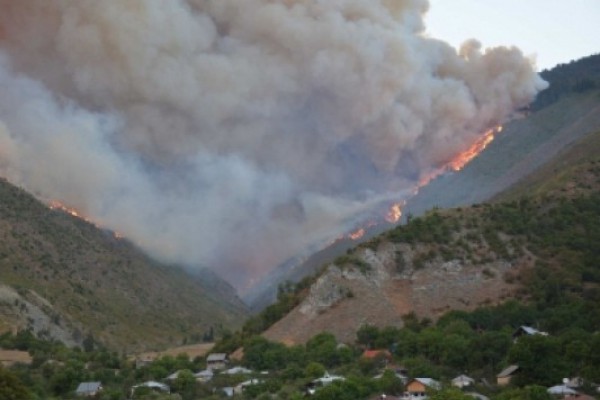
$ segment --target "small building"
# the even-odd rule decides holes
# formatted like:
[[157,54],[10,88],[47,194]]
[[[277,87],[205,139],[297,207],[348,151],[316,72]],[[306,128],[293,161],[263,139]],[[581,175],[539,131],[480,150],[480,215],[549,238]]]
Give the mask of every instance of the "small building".
[[526,326],[523,325],[518,328],[517,329],[512,335],[513,341],[516,342],[520,336],[530,336],[537,335],[546,336],[550,335],[546,332],[540,331],[532,327]]
[[441,388],[441,384],[437,381],[431,378],[413,378],[406,386],[406,390],[403,398],[412,400],[417,399],[424,399],[428,398],[427,392],[431,390],[438,390]]
[[234,394],[239,394],[243,393],[245,389],[249,386],[256,385],[262,383],[263,383],[263,381],[258,379],[251,379],[240,383],[236,386],[234,388]]
[[512,365],[506,368],[497,375],[497,385],[502,386],[508,385],[513,377],[518,371],[519,367],[518,365]]
[[159,382],[153,381],[149,381],[133,386],[132,385],[131,390],[130,397],[133,398],[135,392],[138,388],[145,387],[155,391],[160,391],[166,393],[170,393],[170,387],[167,385]]
[[333,382],[334,381],[341,380],[345,380],[344,376],[332,375],[327,372],[326,371],[322,378],[318,378],[312,381],[318,384],[327,385]]
[[235,366],[237,367],[233,367],[222,372],[222,374],[232,375],[243,374],[249,374],[253,373],[253,371],[249,369],[245,368],[241,366]]
[[462,389],[462,388],[473,385],[476,381],[472,378],[463,374],[462,374],[452,379],[451,383],[453,387],[454,386]]
[[138,369],[149,366],[155,359],[155,357],[151,355],[144,355],[135,359],[135,365],[136,369]]
[[564,378],[563,383],[567,386],[571,388],[579,388],[583,386],[584,382],[583,378],[579,377],[575,377],[571,378]]
[[306,393],[310,395],[314,394],[317,388],[328,385],[335,381],[340,380],[345,380],[344,376],[331,375],[326,371],[323,377],[315,379],[306,385]]
[[209,381],[213,378],[214,374],[212,370],[210,369],[205,369],[194,374],[194,376],[198,382],[205,383]]
[[207,368],[212,369],[222,369],[226,368],[229,363],[229,359],[227,354],[225,353],[212,353],[207,356]]
[[384,349],[377,349],[375,350],[365,350],[362,354],[362,358],[370,359],[381,358],[391,362],[392,359],[392,355],[388,350]]
[[548,393],[554,396],[558,396],[563,397],[566,395],[574,395],[579,394],[575,390],[563,384],[564,385],[559,385],[553,386],[547,389]]
[[179,370],[171,374],[164,379],[165,380],[173,381],[177,379],[183,371],[187,371],[185,370]]
[[98,395],[102,389],[101,382],[81,382],[74,393],[78,396],[90,397]]

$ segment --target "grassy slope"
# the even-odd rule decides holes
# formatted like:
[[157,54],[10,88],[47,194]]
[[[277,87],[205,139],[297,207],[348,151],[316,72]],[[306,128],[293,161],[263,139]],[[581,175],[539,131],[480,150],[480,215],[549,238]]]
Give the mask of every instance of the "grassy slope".
[[52,211],[28,194],[0,180],[0,282],[12,286],[28,299],[34,298],[28,290],[33,290],[52,305],[45,307],[47,313],[64,325],[72,325],[71,330],[79,331],[82,337],[90,333],[100,341],[118,348],[137,349],[180,343],[183,337],[201,334],[212,326],[237,326],[245,311],[244,306],[229,293],[220,293],[210,288],[199,278],[192,278],[179,268],[165,266],[150,260],[128,242],[115,239],[112,233],[100,230],[90,224],[59,211]]
[[576,189],[578,185],[589,185],[585,182],[591,166],[600,159],[600,131],[596,131],[565,149],[551,162],[544,165],[505,191],[494,197],[494,201],[510,201],[525,195],[530,196],[540,196],[551,192],[562,191],[567,191]]

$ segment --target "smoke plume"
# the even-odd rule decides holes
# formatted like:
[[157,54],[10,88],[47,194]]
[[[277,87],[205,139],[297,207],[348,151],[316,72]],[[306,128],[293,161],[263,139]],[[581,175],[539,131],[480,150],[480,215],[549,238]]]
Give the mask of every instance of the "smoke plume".
[[314,243],[333,238],[348,229],[362,213],[400,199],[420,179],[450,161],[493,125],[505,121],[515,109],[527,105],[545,85],[528,59],[516,47],[485,49],[475,40],[467,41],[458,51],[442,41],[428,37],[422,20],[429,4],[424,0],[106,0],[0,0],[0,174],[45,200],[58,200],[129,238],[158,259],[191,267],[210,266],[240,287]]

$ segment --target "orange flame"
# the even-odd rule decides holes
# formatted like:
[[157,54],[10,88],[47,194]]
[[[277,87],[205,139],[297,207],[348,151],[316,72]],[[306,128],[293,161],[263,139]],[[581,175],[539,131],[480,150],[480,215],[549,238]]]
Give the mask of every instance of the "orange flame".
[[387,222],[392,223],[397,223],[400,219],[402,215],[402,211],[401,208],[403,204],[399,203],[394,203],[390,208],[385,218]]
[[[97,223],[85,216],[75,209],[67,206],[60,202],[56,200],[51,200],[48,207],[52,210],[59,210],[64,212],[74,217],[82,220],[93,225],[97,228],[102,229],[102,227]],[[116,239],[122,240],[123,236],[120,232],[113,231],[113,234]]]
[[356,231],[349,234],[348,237],[353,240],[357,240],[363,237],[365,233],[365,229],[363,228],[361,228],[357,230]]
[[[414,195],[418,194],[419,189],[426,185],[436,177],[450,170],[459,171],[467,164],[482,152],[494,139],[496,134],[502,131],[503,127],[499,125],[488,130],[479,137],[468,149],[459,154],[452,160],[442,167],[423,175],[413,190]],[[402,207],[406,204],[406,200],[398,203],[392,204],[384,218],[388,223],[393,224],[397,223],[400,219],[402,215]],[[348,234],[337,238],[331,244],[346,238],[353,240],[360,240],[366,233],[367,229],[382,222],[368,221],[362,227]]]
[[460,154],[453,160],[448,163],[447,167],[455,171],[459,171],[468,163],[483,151],[494,139],[496,133],[500,133],[502,130],[502,126],[498,126],[488,130],[465,151]]
[[56,200],[52,200],[49,205],[50,209],[55,210],[60,210],[72,216],[83,220],[94,225],[96,225],[93,221],[82,215],[75,209],[67,206]]
[[504,127],[499,125],[488,130],[479,138],[466,150],[458,155],[444,166],[428,173],[422,176],[417,184],[413,189],[413,195],[416,195],[421,187],[425,186],[438,176],[449,170],[455,171],[459,171],[464,168],[466,164],[467,164],[482,152],[495,138],[495,134],[500,133]]

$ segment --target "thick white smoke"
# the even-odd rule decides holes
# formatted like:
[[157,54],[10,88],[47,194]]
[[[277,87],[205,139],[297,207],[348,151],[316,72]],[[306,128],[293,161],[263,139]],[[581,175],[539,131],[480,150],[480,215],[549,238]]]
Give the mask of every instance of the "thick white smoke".
[[239,286],[314,243],[338,235],[358,215],[385,201],[396,200],[420,178],[441,166],[470,145],[487,127],[506,120],[514,109],[528,104],[545,84],[536,74],[530,61],[516,48],[497,48],[483,51],[475,40],[467,42],[460,51],[425,35],[422,18],[429,5],[425,0],[20,0],[0,0],[0,174],[46,200],[57,199],[127,236],[157,258],[190,266],[212,266]]

